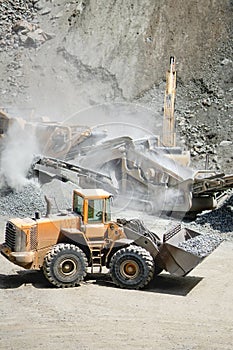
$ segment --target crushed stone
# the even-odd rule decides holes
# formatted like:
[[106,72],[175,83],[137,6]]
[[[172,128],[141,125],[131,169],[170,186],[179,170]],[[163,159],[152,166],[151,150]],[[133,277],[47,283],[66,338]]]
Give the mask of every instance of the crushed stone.
[[179,244],[179,247],[190,253],[191,253],[201,258],[203,258],[207,256],[217,248],[217,247],[224,239],[220,234],[216,233],[211,233],[213,234],[206,234],[200,235],[186,241]]
[[45,213],[45,202],[43,198],[43,194],[38,184],[31,182],[26,185],[19,191],[14,190],[10,190],[6,192],[2,190],[0,193],[0,215],[8,217],[25,217],[29,216],[29,217],[33,216],[36,211],[43,213]]

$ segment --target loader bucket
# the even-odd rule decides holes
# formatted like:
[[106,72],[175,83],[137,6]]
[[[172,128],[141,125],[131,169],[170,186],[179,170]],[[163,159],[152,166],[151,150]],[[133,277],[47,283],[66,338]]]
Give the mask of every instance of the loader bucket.
[[171,274],[177,276],[185,276],[192,270],[201,262],[220,244],[223,239],[216,235],[203,235],[195,231],[185,228],[181,228],[179,224],[176,228],[164,235],[163,242],[159,248],[160,253],[159,256],[163,265],[163,268]]
[[177,276],[185,276],[200,263],[204,258],[199,257],[182,249],[168,243],[164,243],[160,251],[160,257],[163,263],[164,267],[164,269],[170,273],[171,274]]

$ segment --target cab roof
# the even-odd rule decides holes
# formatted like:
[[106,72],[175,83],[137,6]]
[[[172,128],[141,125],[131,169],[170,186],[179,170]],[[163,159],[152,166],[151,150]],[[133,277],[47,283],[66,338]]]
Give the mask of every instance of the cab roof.
[[108,198],[112,196],[112,194],[102,189],[76,189],[73,191],[84,198]]

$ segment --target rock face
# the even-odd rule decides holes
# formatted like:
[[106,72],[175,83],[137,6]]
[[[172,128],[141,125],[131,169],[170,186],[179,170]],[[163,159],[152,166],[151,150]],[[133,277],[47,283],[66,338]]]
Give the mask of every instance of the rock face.
[[[31,110],[38,115],[46,115],[51,118],[63,120],[76,113],[76,121],[78,122],[80,110],[101,104],[117,102],[128,102],[142,105],[162,116],[163,98],[165,86],[165,75],[171,54],[176,56],[177,68],[177,91],[176,108],[178,143],[191,151],[193,168],[203,168],[207,154],[210,169],[232,172],[232,91],[232,60],[233,54],[232,29],[232,1],[195,0],[191,1],[181,0],[177,2],[170,0],[165,2],[148,0],[135,1],[111,0],[104,3],[100,0],[73,1],[63,0],[52,1],[44,0],[7,0],[0,2],[0,53],[1,57],[0,74],[1,107],[16,108],[15,114],[23,116],[32,116]],[[103,121],[98,117],[98,124]],[[145,127],[142,117],[141,125]]]
[[125,98],[134,98],[149,88],[163,79],[167,64],[170,55],[175,55],[178,59],[179,79],[188,79],[199,71],[204,59],[208,59],[211,50],[217,48],[219,42],[227,39],[227,28],[230,24],[225,21],[227,12],[231,9],[228,2],[198,1],[188,1],[182,0],[178,2],[170,1],[163,2],[143,0],[139,2],[127,1],[116,1],[110,0],[103,5],[101,0],[92,0],[87,2],[81,1],[82,11],[76,8],[70,18],[70,30],[65,40],[64,47],[66,51],[91,69],[97,69],[101,67],[115,77]]

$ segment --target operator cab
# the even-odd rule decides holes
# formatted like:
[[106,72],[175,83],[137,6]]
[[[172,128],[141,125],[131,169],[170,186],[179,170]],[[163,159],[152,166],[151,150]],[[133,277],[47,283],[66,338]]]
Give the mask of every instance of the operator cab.
[[82,216],[83,224],[98,224],[102,223],[103,224],[111,221],[111,201],[112,195],[108,192],[101,189],[77,189],[79,190],[74,190],[73,195],[73,211],[78,214]]

